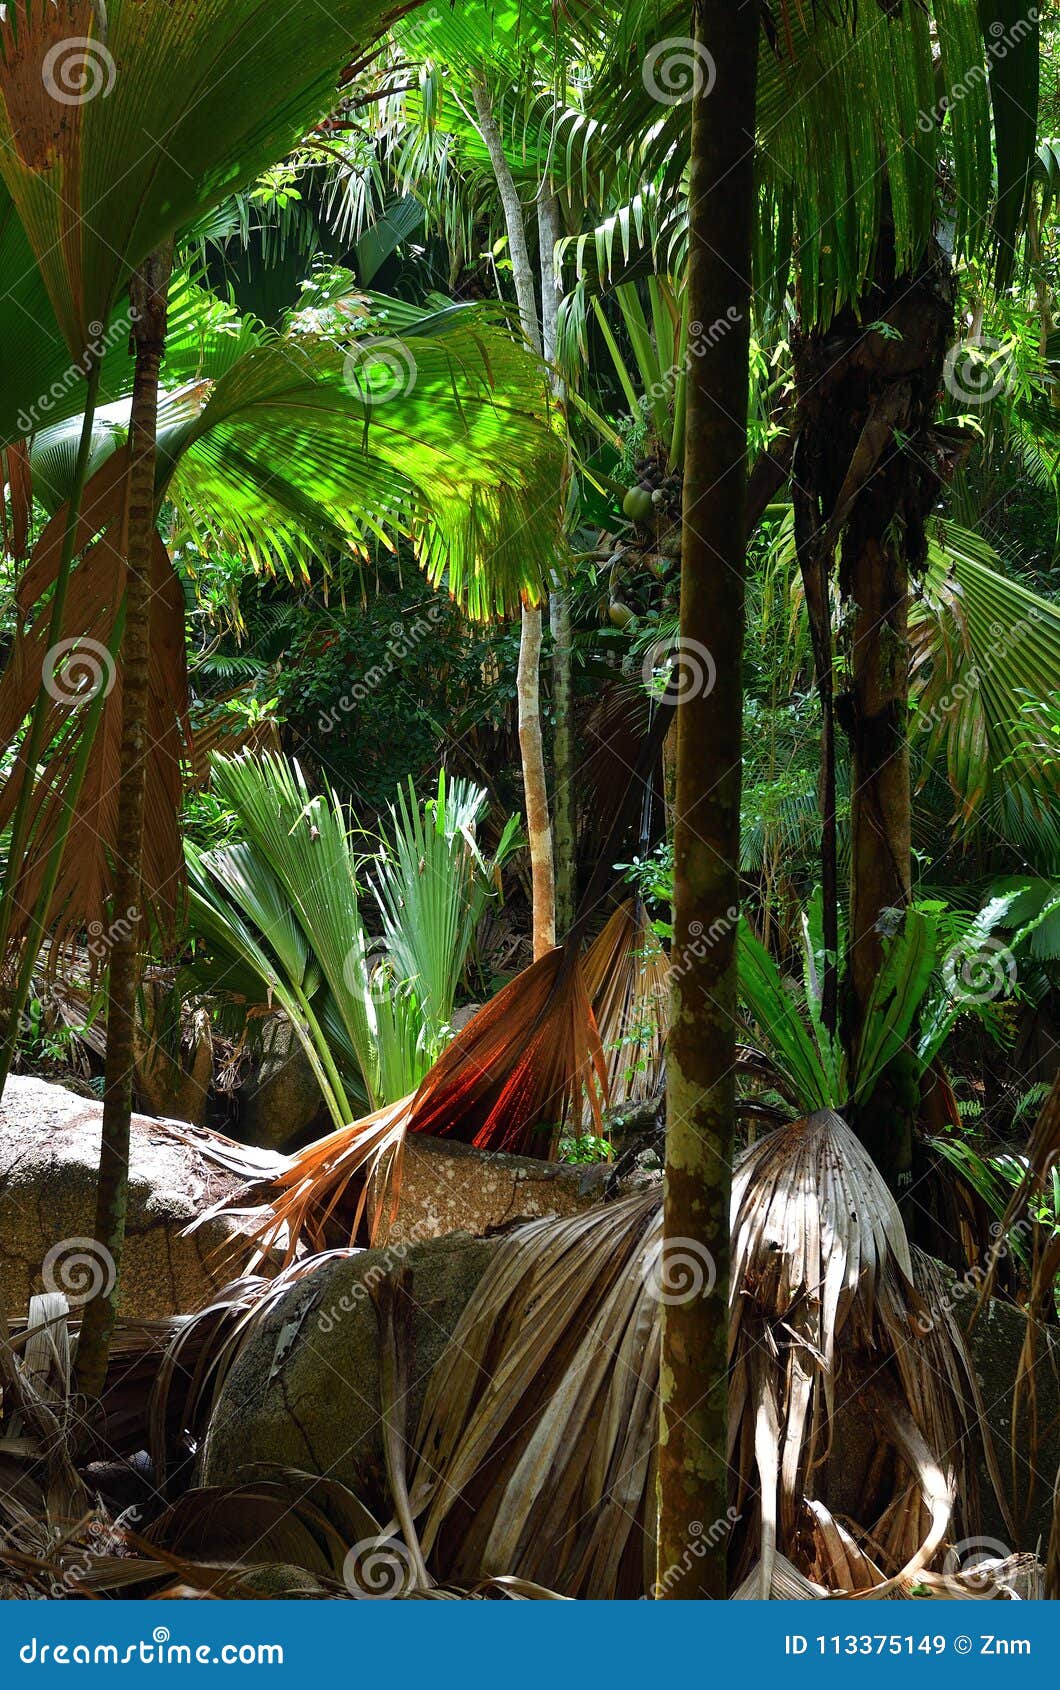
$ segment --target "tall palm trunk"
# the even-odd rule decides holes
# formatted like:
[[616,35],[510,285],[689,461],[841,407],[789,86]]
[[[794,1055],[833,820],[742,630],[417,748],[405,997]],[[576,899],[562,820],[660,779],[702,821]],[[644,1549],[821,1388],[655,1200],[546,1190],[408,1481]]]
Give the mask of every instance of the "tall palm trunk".
[[[576,901],[576,832],[574,798],[575,758],[572,670],[573,655],[570,592],[565,586],[556,585],[550,596],[550,627],[552,638],[553,773],[553,820],[556,933],[565,938],[574,923]],[[550,182],[543,182],[538,199],[538,215],[542,313],[542,350],[545,361],[552,369],[552,388],[559,403],[565,398],[564,382],[555,367],[558,354],[559,289],[556,282],[554,254],[561,235],[558,200]]]
[[159,374],[165,339],[168,287],[172,264],[171,243],[148,257],[131,283],[136,361],[130,420],[126,556],[125,631],[122,649],[122,734],[114,897],[115,930],[119,935],[110,956],[104,1098],[95,1237],[114,1262],[109,1286],[86,1305],[77,1358],[78,1389],[91,1402],[102,1396],[118,1300],[126,1226],[136,1004],[142,929],[141,880],[147,758],[151,601],[151,569],[156,516],[155,495]]
[[825,954],[821,1011],[824,1026],[834,1035],[838,1024],[839,911],[834,661],[831,597],[832,549],[835,541],[820,527],[815,502],[801,478],[800,449],[796,449],[793,471],[792,492],[796,548],[804,590],[814,661],[815,678],[821,710],[819,793],[821,824],[819,856],[822,897],[822,935]]
[[[712,56],[717,76],[701,80],[693,105],[689,221],[689,319],[710,324],[735,311],[734,328],[694,361],[688,377],[680,611],[684,685],[678,703],[674,898],[674,997],[669,1041],[662,1292],[661,1432],[659,1456],[658,1595],[681,1600],[726,1597],[725,1551],[701,1554],[708,1533],[727,1518],[727,1303],[730,1183],[734,1144],[736,1009],[736,928],[740,825],[746,537],[746,449],[755,94],[760,9],[755,0],[700,0],[695,15],[697,44]],[[713,671],[704,654],[717,652]]]
[[[535,961],[555,946],[556,937],[554,860],[540,706],[540,674],[543,634],[541,607],[523,604],[517,689],[520,745],[533,890],[533,946]],[[501,200],[522,330],[529,344],[540,354],[542,350],[541,331],[521,200],[505,155],[488,88],[477,82],[473,90],[477,126],[488,151]]]
[[[840,590],[851,617],[845,652],[849,681],[835,708],[850,748],[851,822],[850,936],[841,1024],[851,1060],[861,1041],[868,1001],[882,962],[888,935],[911,896],[911,794],[908,731],[909,689],[908,611],[910,571],[922,563],[926,549],[925,525],[943,477],[952,469],[952,443],[932,428],[942,368],[953,320],[952,277],[943,252],[933,244],[913,273],[896,274],[892,229],[883,223],[875,275],[857,309],[839,313],[826,334],[809,334],[798,343],[796,361],[800,431],[797,472],[805,505],[819,526],[813,540],[814,562],[825,570],[840,544]],[[850,1120],[896,1192],[909,1182],[917,1091],[913,1066],[898,1057],[881,1078],[868,1104]],[[864,326],[886,322],[889,334]]]

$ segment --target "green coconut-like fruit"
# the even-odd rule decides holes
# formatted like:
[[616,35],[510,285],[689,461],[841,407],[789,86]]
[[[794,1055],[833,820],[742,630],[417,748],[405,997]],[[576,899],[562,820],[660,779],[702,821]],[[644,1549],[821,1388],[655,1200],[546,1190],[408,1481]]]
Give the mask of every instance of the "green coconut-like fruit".
[[624,515],[634,522],[645,522],[652,515],[653,507],[651,493],[638,486],[629,489],[625,495],[622,507]]
[[609,603],[608,610],[609,620],[616,629],[626,629],[634,619],[634,613],[631,608],[620,600],[613,600]]

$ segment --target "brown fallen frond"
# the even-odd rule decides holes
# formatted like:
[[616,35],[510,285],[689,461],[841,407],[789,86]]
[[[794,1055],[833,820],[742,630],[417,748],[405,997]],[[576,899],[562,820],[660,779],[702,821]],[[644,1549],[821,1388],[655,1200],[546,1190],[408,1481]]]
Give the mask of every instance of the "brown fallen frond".
[[422,1082],[410,1108],[407,1131],[459,1139],[481,1148],[544,1156],[561,1123],[580,1116],[583,1098],[598,1125],[608,1096],[606,1065],[576,944],[554,950],[523,971],[481,1009],[459,1033]]
[[581,1216],[523,1226],[503,1242],[490,1272],[473,1297],[430,1381],[416,1442],[418,1459],[409,1492],[413,1514],[423,1517],[420,1541],[438,1576],[461,1583],[510,1572],[571,1596],[640,1596],[650,1571],[644,1529],[657,1429],[658,1333],[649,1275],[662,1226],[657,1195],[629,1198]]
[[301,1249],[322,1250],[341,1220],[341,1235],[352,1243],[363,1232],[373,1243],[397,1210],[405,1135],[411,1132],[454,1138],[483,1148],[546,1156],[563,1120],[580,1117],[584,1098],[598,1126],[607,1094],[606,1065],[575,948],[554,951],[531,965],[477,1012],[451,1043],[414,1094],[331,1133],[294,1155],[272,1183],[271,1212],[254,1239],[260,1251],[280,1247],[289,1263]]
[[0,1533],[19,1542],[26,1528],[37,1527],[46,1534],[53,1522],[76,1519],[90,1508],[90,1497],[71,1460],[68,1442],[74,1419],[72,1399],[72,1352],[66,1298],[57,1292],[31,1298],[25,1331],[20,1341],[13,1341],[7,1321],[0,1319]]
[[[982,1406],[962,1336],[927,1262],[914,1263],[897,1206],[863,1147],[838,1116],[825,1110],[759,1141],[741,1159],[733,1184],[733,1290],[730,1326],[732,1408],[729,1457],[740,1475],[739,1505],[759,1493],[758,1529],[738,1533],[737,1577],[759,1561],[763,1595],[770,1589],[772,1557],[778,1548],[798,1564],[798,1527],[804,1497],[813,1499],[833,1436],[837,1379],[862,1412],[870,1411],[891,1461],[891,1504],[870,1534],[887,1579],[870,1592],[881,1596],[935,1558],[946,1538],[960,1476],[963,1535],[974,1535],[976,1514],[973,1453],[983,1441]],[[858,1583],[849,1593],[864,1594],[864,1561],[850,1565]]]
[[282,1252],[284,1268],[292,1265],[300,1251],[318,1252],[326,1248],[328,1231],[342,1211],[342,1232],[352,1246],[362,1230],[372,1243],[388,1217],[394,1215],[399,1197],[402,1158],[412,1099],[407,1097],[327,1135],[292,1156],[271,1184],[267,1216],[254,1235],[255,1255],[252,1266],[273,1248]]
[[[863,1148],[836,1115],[824,1112],[763,1138],[740,1159],[733,1190],[733,1284],[729,1315],[733,1499],[727,1520],[704,1523],[703,1552],[731,1539],[737,1586],[754,1571],[759,1595],[769,1595],[787,1565],[830,1593],[874,1597],[898,1594],[921,1569],[940,1559],[954,1523],[966,1537],[976,1532],[975,1491],[970,1476],[982,1407],[959,1329],[939,1304],[931,1273],[913,1261],[897,1207]],[[427,1565],[445,1583],[509,1571],[570,1595],[603,1599],[652,1593],[655,1577],[652,1473],[658,1414],[659,1283],[666,1284],[658,1195],[650,1193],[561,1221],[538,1221],[506,1237],[432,1376],[418,1433],[409,1504]],[[873,1532],[834,1519],[819,1491],[835,1425],[837,1378],[872,1419],[887,1457],[890,1488]],[[969,1490],[955,1511],[957,1477]]]
[[[809,1579],[781,1554],[776,1554],[773,1558],[768,1596],[770,1600],[813,1600],[827,1598],[831,1593],[828,1588]],[[761,1600],[763,1581],[760,1563],[755,1563],[739,1586],[733,1591],[731,1600]]]
[[661,1082],[663,1053],[669,1024],[670,963],[639,899],[620,904],[586,952],[581,966],[605,1056],[610,1106],[614,1108],[656,1097]]

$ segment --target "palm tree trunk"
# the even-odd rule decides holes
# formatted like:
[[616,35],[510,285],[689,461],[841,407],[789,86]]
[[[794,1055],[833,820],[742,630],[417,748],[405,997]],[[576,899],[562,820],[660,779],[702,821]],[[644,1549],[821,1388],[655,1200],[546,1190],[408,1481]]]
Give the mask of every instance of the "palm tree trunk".
[[524,605],[517,679],[519,739],[523,770],[527,831],[530,844],[533,910],[533,952],[535,961],[556,946],[554,873],[540,706],[540,674],[543,633],[541,608]]
[[833,641],[830,585],[832,560],[830,546],[823,542],[812,497],[802,481],[797,452],[792,482],[796,547],[804,590],[814,660],[815,678],[821,709],[819,795],[821,826],[819,857],[822,897],[822,935],[826,958],[823,973],[821,1012],[823,1024],[830,1033],[836,1033],[838,1022],[839,915],[836,758]]
[[[533,890],[533,947],[535,960],[555,946],[556,932],[554,863],[540,706],[540,671],[543,640],[541,608],[523,604],[517,688],[520,745]],[[541,355],[542,341],[536,300],[534,274],[529,255],[522,204],[504,152],[489,90],[480,82],[473,89],[477,126],[489,153],[504,215],[521,326],[528,343]]]
[[476,82],[473,88],[476,123],[489,155],[503,211],[521,326],[528,342],[540,356],[542,348],[541,333],[536,300],[534,271],[529,257],[522,203],[504,152],[502,139],[494,112],[491,94],[485,84]]
[[[861,1042],[870,994],[882,963],[887,937],[912,896],[908,614],[910,571],[922,564],[926,548],[925,525],[954,450],[933,427],[943,362],[953,322],[952,276],[943,251],[932,243],[913,272],[897,273],[892,227],[883,220],[874,278],[857,308],[838,313],[827,330],[800,338],[795,360],[800,430],[796,475],[818,527],[812,546],[823,569],[840,543],[839,583],[851,626],[844,653],[850,681],[834,705],[850,749],[851,825],[850,929],[840,1027],[851,1065]],[[917,1094],[915,1064],[902,1053],[885,1070],[868,1101],[849,1118],[882,1172],[898,1194],[909,1181]],[[888,324],[889,335],[865,329],[874,321]]]
[[77,1389],[92,1403],[102,1395],[119,1295],[126,1223],[136,1007],[142,927],[141,878],[147,757],[152,557],[156,517],[155,495],[159,374],[165,339],[168,287],[173,260],[171,243],[149,256],[131,282],[136,362],[130,421],[126,559],[125,633],[122,651],[122,737],[114,898],[117,938],[110,957],[104,1099],[95,1238],[114,1263],[109,1286],[86,1305],[77,1355]]
[[[557,586],[550,595],[550,624],[552,646],[553,767],[553,825],[555,880],[555,921],[557,933],[565,938],[574,922],[576,902],[576,839],[574,784],[576,766],[572,698],[572,638],[570,593],[565,587]],[[542,350],[545,361],[552,369],[552,388],[559,403],[564,399],[564,383],[555,367],[558,354],[558,321],[559,291],[555,279],[554,254],[561,234],[558,200],[549,182],[544,182],[538,196],[538,215],[542,313]]]
[[734,328],[694,361],[688,377],[680,608],[682,687],[678,705],[674,896],[674,996],[667,1064],[667,1117],[663,1252],[659,1270],[662,1307],[661,1413],[657,1595],[680,1600],[726,1597],[726,1551],[701,1552],[727,1521],[727,1305],[730,1183],[735,1129],[736,957],[740,824],[746,541],[746,445],[755,97],[760,8],[754,0],[700,0],[695,12],[697,47],[710,53],[716,75],[700,79],[693,105],[689,221],[689,319],[711,324],[735,312]]

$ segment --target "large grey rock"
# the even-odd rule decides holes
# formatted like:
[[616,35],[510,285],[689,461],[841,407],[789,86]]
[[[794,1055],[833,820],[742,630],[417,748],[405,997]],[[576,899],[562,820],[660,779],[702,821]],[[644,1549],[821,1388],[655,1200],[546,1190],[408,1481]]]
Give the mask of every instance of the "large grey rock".
[[[606,1164],[569,1164],[479,1149],[457,1141],[410,1134],[404,1148],[398,1211],[387,1230],[387,1243],[403,1243],[464,1231],[480,1237],[497,1228],[550,1215],[567,1216],[584,1211],[614,1195],[612,1168]],[[659,1175],[639,1174],[620,1182],[622,1195],[661,1181]]]
[[[102,1104],[37,1079],[14,1076],[8,1080],[0,1107],[0,1287],[10,1317],[25,1315],[31,1295],[47,1290],[64,1290],[76,1307],[110,1271],[100,1246],[93,1240],[96,1180],[101,1138]],[[197,1309],[240,1268],[246,1254],[245,1222],[222,1216],[184,1238],[181,1231],[207,1207],[240,1191],[242,1182],[209,1154],[211,1144],[223,1144],[208,1133],[133,1115],[128,1227],[119,1311],[123,1318],[152,1320]]]
[[488,1266],[499,1241],[452,1235],[417,1245],[358,1252],[326,1263],[284,1296],[244,1346],[221,1390],[201,1460],[200,1483],[230,1485],[250,1477],[257,1463],[273,1463],[339,1479],[376,1511],[385,1508],[385,1472],[383,1460],[378,1322],[369,1288],[382,1274],[404,1267],[413,1307],[410,1389],[404,1406],[409,1439],[414,1435],[430,1374],[471,1295]]
[[279,1013],[269,1018],[260,1033],[260,1046],[249,1074],[236,1093],[239,1138],[249,1144],[285,1151],[328,1129],[329,1123],[318,1083],[302,1045],[285,1016]]

